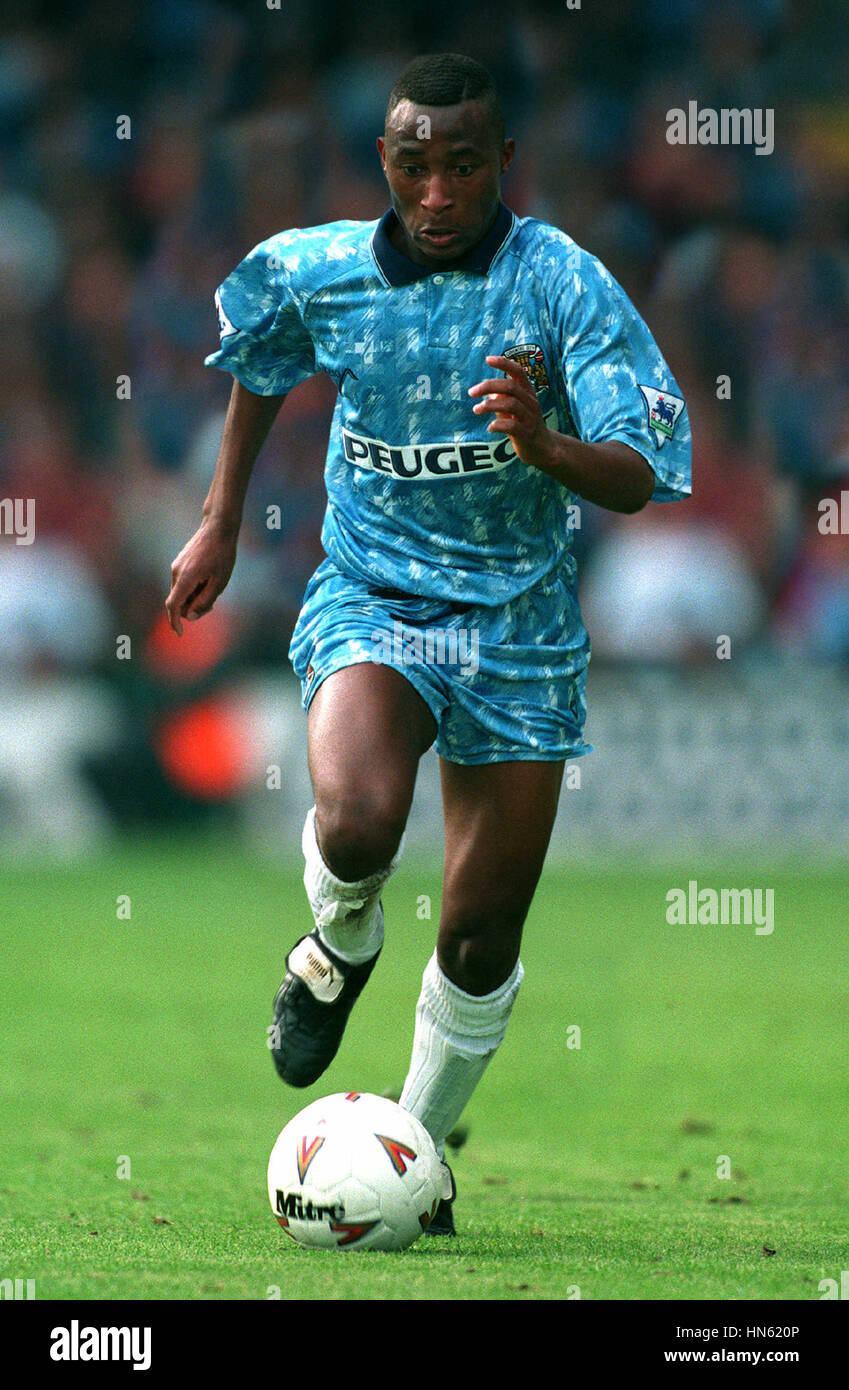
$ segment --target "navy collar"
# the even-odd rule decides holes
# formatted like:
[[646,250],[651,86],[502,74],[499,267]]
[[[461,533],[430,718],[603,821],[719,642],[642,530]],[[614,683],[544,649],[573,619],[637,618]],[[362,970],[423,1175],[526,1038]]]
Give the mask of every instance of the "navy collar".
[[443,270],[448,271],[459,270],[487,275],[495,257],[505,243],[514,226],[514,214],[503,203],[499,203],[498,211],[492,227],[483,239],[456,260],[430,267],[419,264],[397,250],[390,240],[389,231],[397,219],[394,209],[389,209],[379,221],[372,238],[372,251],[378,267],[386,281],[393,287],[408,285]]

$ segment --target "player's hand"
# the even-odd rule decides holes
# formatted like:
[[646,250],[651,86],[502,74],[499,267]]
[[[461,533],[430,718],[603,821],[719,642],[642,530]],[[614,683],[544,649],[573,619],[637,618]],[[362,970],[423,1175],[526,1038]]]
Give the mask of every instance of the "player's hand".
[[236,561],[238,533],[231,528],[224,527],[210,519],[205,519],[198,530],[177,556],[171,567],[171,589],[165,603],[169,622],[176,635],[183,636],[182,620],[194,621],[208,612],[229,581]]
[[526,372],[510,358],[494,355],[485,357],[487,364],[506,373],[507,379],[494,379],[482,381],[469,388],[468,394],[472,397],[484,397],[473,408],[476,414],[494,413],[495,417],[488,426],[488,431],[508,434],[516,454],[528,465],[544,469],[549,457],[548,447],[550,432],[545,423],[536,392]]

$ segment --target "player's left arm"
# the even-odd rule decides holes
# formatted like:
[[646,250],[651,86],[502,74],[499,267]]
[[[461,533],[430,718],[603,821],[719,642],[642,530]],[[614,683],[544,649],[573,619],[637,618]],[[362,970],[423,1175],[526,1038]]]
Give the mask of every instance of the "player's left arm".
[[488,426],[488,432],[507,434],[519,458],[526,464],[552,476],[570,491],[593,503],[617,512],[634,513],[642,509],[652,496],[656,480],[655,474],[645,458],[634,448],[620,440],[588,443],[563,434],[546,426],[536,392],[526,372],[513,360],[502,356],[486,356],[487,365],[506,373],[506,378],[481,381],[469,389],[469,396],[481,398],[473,407],[475,414],[493,413],[495,417]]

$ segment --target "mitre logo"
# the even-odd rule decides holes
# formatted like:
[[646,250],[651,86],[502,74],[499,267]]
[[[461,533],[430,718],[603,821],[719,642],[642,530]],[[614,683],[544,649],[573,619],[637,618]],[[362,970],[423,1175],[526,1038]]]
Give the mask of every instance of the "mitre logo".
[[345,1208],[342,1202],[324,1204],[315,1203],[309,1198],[305,1200],[299,1192],[287,1192],[277,1189],[276,1194],[275,1211],[279,1218],[282,1217],[286,1220],[311,1221],[340,1221],[344,1219]]

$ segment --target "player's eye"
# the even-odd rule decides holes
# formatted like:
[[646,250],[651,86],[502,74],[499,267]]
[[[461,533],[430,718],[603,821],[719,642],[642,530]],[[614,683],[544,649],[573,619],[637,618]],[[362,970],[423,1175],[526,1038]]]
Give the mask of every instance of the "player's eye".
[[400,166],[405,176],[411,178],[416,178],[421,176],[423,172],[420,166],[409,165]]
[[469,177],[474,171],[475,166],[467,164],[455,166],[455,172],[462,177]]

